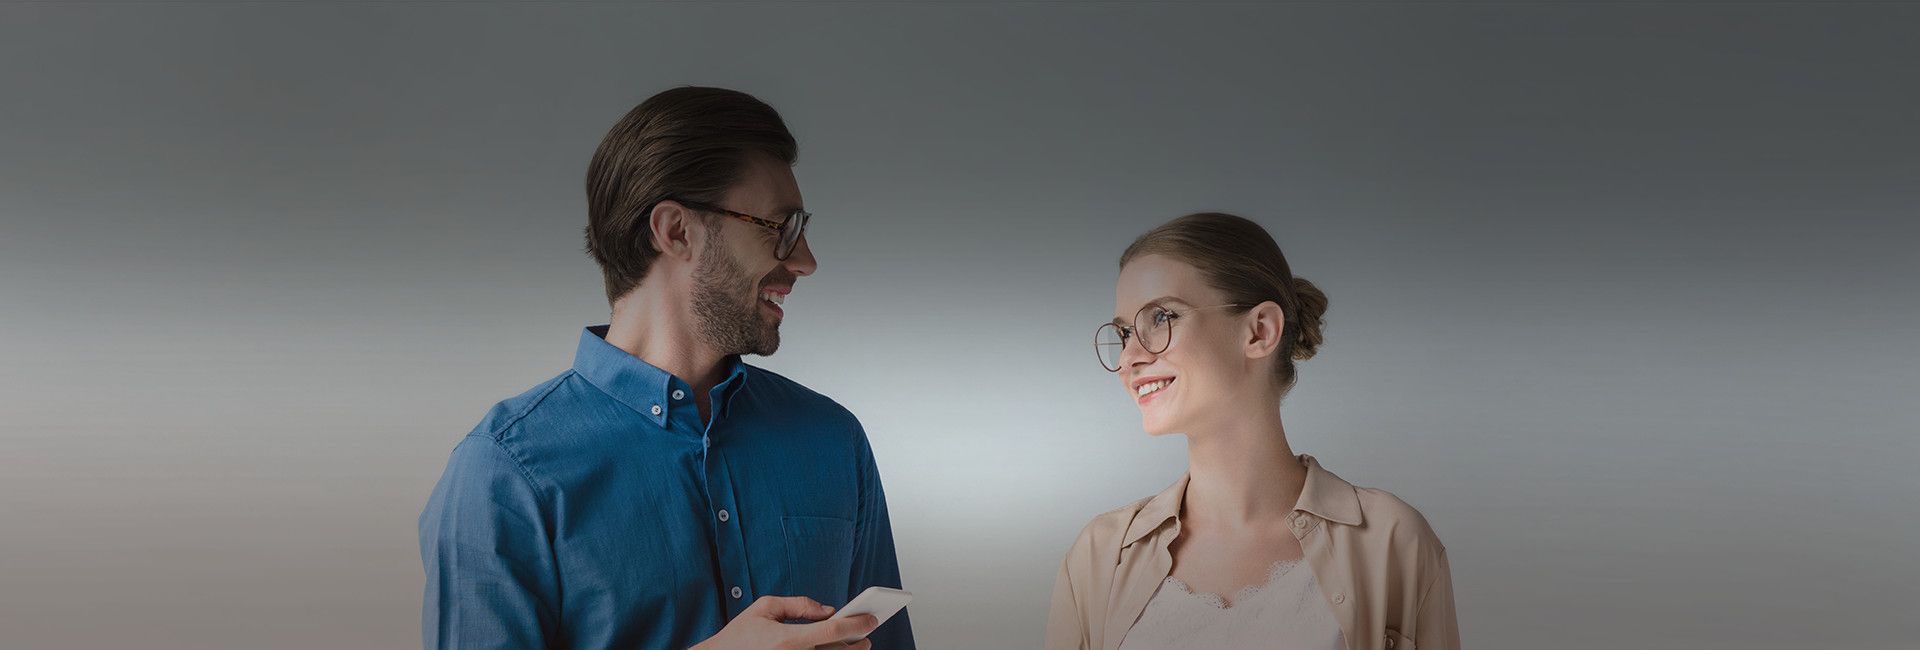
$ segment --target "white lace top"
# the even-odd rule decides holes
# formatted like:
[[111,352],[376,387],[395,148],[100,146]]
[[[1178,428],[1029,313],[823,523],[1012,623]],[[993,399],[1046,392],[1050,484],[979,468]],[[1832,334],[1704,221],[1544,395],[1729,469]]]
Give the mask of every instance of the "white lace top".
[[1301,566],[1299,560],[1276,562],[1270,569],[1267,583],[1240,589],[1229,606],[1217,593],[1194,594],[1182,580],[1169,576],[1159,587],[1120,645],[1120,650],[1143,650],[1269,648],[1308,650],[1342,650],[1345,646],[1336,618],[1324,600],[1310,568]]

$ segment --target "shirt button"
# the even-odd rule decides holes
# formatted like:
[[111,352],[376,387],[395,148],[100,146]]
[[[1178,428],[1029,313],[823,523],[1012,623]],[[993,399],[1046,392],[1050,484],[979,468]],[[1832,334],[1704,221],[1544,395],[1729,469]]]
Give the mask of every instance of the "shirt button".
[[1385,639],[1385,648],[1390,650],[1395,647],[1396,640],[1390,637]]
[[674,389],[671,394],[671,398],[674,400],[680,400],[684,399],[685,395],[684,391],[678,389]]
[[1303,528],[1307,526],[1309,522],[1305,517],[1296,517],[1293,522],[1293,526],[1297,528]]
[[663,409],[660,405],[656,404],[651,407],[650,411],[652,415],[657,416],[662,415]]
[[1343,593],[1336,593],[1332,599],[1335,604],[1340,604],[1344,603],[1345,598]]
[[742,588],[736,586],[731,589],[730,594],[732,598],[737,599],[741,598],[743,593]]
[[729,521],[731,517],[729,512],[725,509],[721,509],[718,513],[718,517],[721,522],[725,522]]

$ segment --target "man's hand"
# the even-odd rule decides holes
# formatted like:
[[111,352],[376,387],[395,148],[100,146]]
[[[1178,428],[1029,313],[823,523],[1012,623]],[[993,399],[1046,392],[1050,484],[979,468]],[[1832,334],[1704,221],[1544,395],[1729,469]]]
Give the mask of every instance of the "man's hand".
[[[840,640],[857,635],[863,635],[878,627],[877,619],[869,615],[858,615],[835,620],[826,620],[835,609],[805,597],[781,597],[767,596],[759,598],[714,636],[699,644],[690,650],[813,650],[817,648],[837,650],[869,650],[871,642],[863,638],[848,644],[841,644]],[[782,620],[803,619],[819,622],[801,624],[786,624]]]

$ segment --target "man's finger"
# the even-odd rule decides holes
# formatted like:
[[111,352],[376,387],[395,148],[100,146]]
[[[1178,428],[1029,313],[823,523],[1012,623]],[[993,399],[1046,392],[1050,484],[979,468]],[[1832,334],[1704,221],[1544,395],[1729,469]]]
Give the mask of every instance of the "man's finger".
[[758,599],[748,608],[757,616],[777,621],[796,619],[819,620],[831,615],[833,608],[803,596],[766,596]]
[[861,614],[843,618],[808,624],[809,629],[805,638],[814,645],[828,645],[840,642],[850,637],[864,635],[874,630],[879,624],[877,619],[871,615]]

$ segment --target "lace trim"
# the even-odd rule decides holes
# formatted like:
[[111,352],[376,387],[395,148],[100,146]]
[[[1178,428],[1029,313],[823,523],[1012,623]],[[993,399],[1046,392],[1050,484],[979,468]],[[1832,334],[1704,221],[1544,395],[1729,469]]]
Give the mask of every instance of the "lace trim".
[[[1301,559],[1275,561],[1270,567],[1265,583],[1244,587],[1234,594],[1233,603],[1241,603],[1254,596],[1275,582],[1280,577],[1284,575],[1300,564]],[[1229,609],[1233,606],[1225,601],[1221,595],[1212,592],[1196,593],[1183,581],[1170,575],[1162,584],[1178,589],[1181,594],[1200,601],[1216,609]]]

